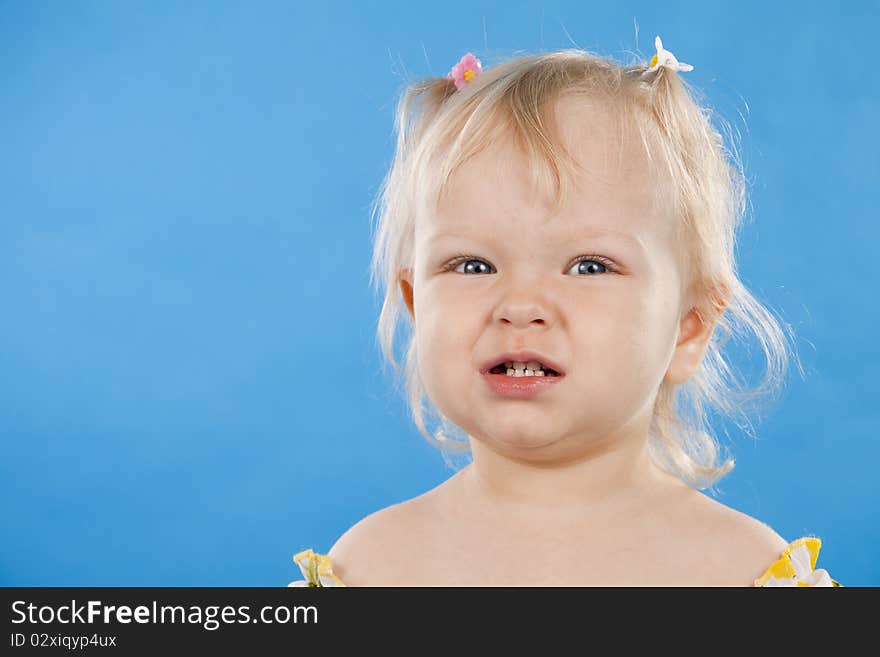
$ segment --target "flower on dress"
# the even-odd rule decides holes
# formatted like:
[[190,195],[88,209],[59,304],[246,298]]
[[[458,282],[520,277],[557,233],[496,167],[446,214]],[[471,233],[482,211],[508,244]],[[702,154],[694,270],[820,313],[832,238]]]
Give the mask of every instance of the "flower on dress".
[[294,555],[293,560],[300,568],[305,579],[291,582],[287,587],[338,587],[345,586],[342,582],[332,571],[332,565],[329,556],[316,553],[311,549],[306,549]]
[[453,66],[447,78],[454,80],[457,90],[460,90],[473,81],[482,71],[481,62],[472,53],[467,52],[460,60],[457,64]]
[[659,34],[655,39],[656,54],[652,58],[648,68],[644,73],[651,73],[657,70],[662,66],[674,71],[683,71],[685,72],[693,70],[693,66],[686,63],[679,62],[674,54],[664,49]]
[[822,542],[816,537],[804,537],[792,542],[779,559],[755,582],[756,586],[771,587],[830,587],[839,585],[832,580],[828,572],[824,569],[814,569]]

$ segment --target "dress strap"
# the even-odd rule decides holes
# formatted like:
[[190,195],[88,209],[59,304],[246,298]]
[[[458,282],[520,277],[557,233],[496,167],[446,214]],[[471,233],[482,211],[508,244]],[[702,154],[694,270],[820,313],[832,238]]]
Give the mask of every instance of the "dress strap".
[[294,555],[293,560],[300,568],[305,579],[292,582],[287,586],[334,587],[342,587],[347,586],[333,573],[331,560],[328,555],[320,554],[309,548]]
[[788,586],[811,587],[842,586],[832,579],[826,570],[815,568],[822,542],[818,537],[806,536],[792,541],[776,562],[770,565],[762,576],[755,580],[754,587],[769,587]]

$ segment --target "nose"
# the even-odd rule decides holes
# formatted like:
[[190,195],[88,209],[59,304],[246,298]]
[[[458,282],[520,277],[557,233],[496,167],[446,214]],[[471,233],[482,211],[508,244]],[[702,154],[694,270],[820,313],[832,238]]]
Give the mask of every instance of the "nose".
[[533,301],[521,301],[509,300],[500,304],[495,313],[494,319],[503,323],[508,324],[516,328],[526,328],[532,325],[547,326],[552,322],[550,314],[544,306]]
[[503,323],[521,329],[536,327],[551,328],[556,322],[556,293],[553,284],[539,268],[539,264],[532,265],[533,258],[526,258],[527,262],[521,262],[522,267],[497,280],[497,294],[493,316],[493,323]]

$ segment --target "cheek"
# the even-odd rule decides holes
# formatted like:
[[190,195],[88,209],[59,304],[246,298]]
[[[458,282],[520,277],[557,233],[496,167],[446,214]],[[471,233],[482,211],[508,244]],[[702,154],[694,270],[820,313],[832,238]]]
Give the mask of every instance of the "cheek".
[[589,371],[589,378],[602,376],[602,384],[612,391],[635,388],[644,389],[654,386],[661,379],[667,353],[669,313],[659,289],[649,289],[641,292],[630,290],[626,296],[621,295],[609,298],[600,307],[592,306],[590,311],[580,314],[577,320],[579,349],[582,355],[579,359]]
[[461,303],[452,304],[447,302],[439,294],[426,294],[416,301],[417,307],[416,336],[420,368],[426,389],[433,385],[437,385],[466,375],[467,371],[474,368],[472,347],[477,324]]
[[643,330],[628,332],[630,348],[635,359],[633,363],[633,382],[640,387],[652,390],[659,386],[668,367],[676,334],[676,321],[677,295],[658,289],[656,294],[646,298],[638,313],[638,320]]

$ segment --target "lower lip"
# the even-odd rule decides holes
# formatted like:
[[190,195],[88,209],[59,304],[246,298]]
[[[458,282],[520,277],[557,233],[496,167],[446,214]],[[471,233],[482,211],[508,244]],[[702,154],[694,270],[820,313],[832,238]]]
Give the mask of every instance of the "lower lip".
[[515,398],[528,398],[536,395],[562,380],[565,375],[553,376],[525,376],[517,377],[504,374],[496,374],[487,372],[482,375],[489,387],[498,395]]

